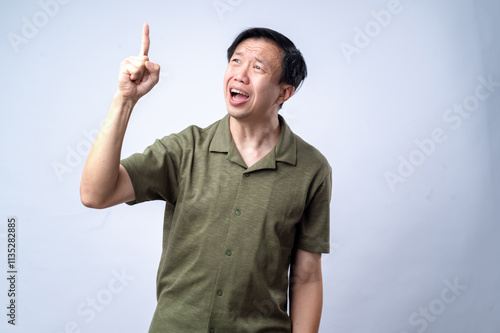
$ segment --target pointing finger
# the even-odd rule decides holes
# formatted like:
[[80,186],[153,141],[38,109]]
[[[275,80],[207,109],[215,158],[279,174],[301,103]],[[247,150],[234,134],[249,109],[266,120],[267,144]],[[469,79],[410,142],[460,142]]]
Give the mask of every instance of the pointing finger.
[[142,36],[142,40],[140,54],[142,56],[147,56],[149,51],[150,42],[149,33],[149,26],[146,22],[143,27]]

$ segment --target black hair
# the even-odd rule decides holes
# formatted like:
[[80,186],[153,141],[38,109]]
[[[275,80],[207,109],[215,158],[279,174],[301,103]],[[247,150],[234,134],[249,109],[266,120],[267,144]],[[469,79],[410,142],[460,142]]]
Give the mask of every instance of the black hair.
[[229,62],[238,45],[245,40],[251,38],[266,39],[274,43],[284,51],[282,55],[281,67],[282,71],[279,83],[286,83],[294,86],[296,90],[297,90],[307,75],[307,69],[305,61],[301,53],[290,39],[280,33],[270,29],[256,27],[258,28],[250,28],[243,31],[237,36],[231,45],[227,50],[227,58]]

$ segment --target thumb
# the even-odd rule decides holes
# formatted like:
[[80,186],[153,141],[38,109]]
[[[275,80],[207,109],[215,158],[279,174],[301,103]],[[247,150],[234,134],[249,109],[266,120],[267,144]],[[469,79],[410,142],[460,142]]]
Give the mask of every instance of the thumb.
[[153,63],[149,61],[147,61],[146,64],[146,66],[154,82],[158,82],[159,78],[160,66],[161,65]]

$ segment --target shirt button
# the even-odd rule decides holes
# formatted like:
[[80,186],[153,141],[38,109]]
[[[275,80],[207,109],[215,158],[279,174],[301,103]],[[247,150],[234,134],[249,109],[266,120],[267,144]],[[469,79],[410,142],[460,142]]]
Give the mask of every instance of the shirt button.
[[249,177],[251,175],[249,173],[245,173],[244,175],[245,177]]
[[210,328],[209,332],[211,333],[215,333],[215,329],[214,328]]
[[240,210],[236,210],[235,213],[238,217],[239,216],[241,215],[241,211]]
[[220,290],[218,290],[217,293],[218,296],[222,296],[223,292]]
[[231,256],[232,255],[232,251],[231,250],[227,250],[226,253],[227,256]]

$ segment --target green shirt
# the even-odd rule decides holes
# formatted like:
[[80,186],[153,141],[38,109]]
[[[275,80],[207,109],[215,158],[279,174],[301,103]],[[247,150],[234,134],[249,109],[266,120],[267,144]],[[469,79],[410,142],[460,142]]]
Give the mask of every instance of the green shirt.
[[287,311],[288,270],[293,249],[298,248],[313,252],[329,253],[329,206],[331,194],[331,169],[325,157],[317,150],[294,134],[280,115],[281,133],[277,145],[265,156],[248,169],[231,138],[227,116],[204,129],[192,126],[179,133],[157,140],[141,154],[135,154],[121,161],[132,181],[136,198],[131,204],[158,199],[166,201],[163,234],[163,248],[157,276],[157,306],[150,328],[149,333],[180,332],[274,332],[291,332],[291,323]]

